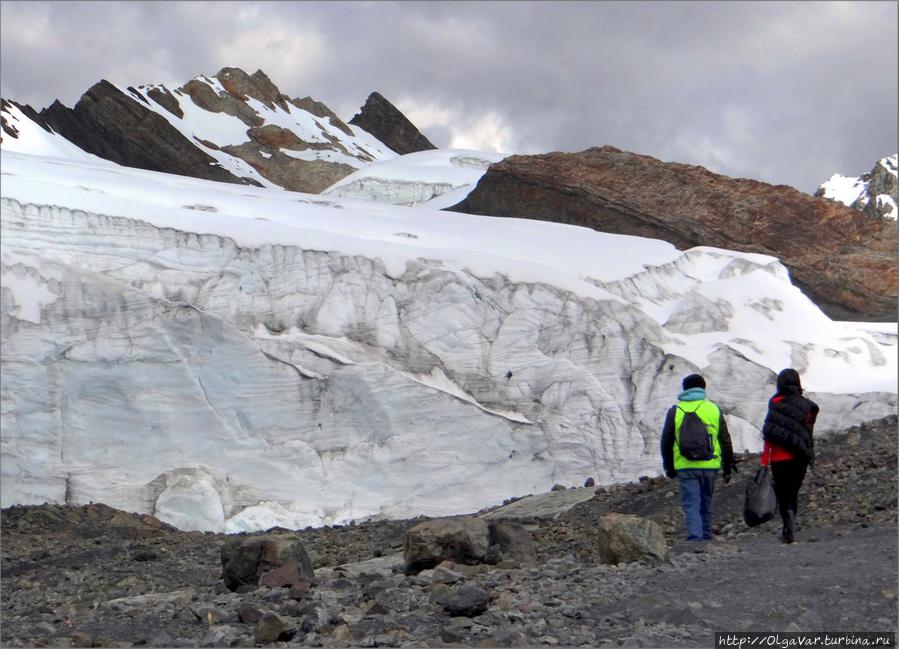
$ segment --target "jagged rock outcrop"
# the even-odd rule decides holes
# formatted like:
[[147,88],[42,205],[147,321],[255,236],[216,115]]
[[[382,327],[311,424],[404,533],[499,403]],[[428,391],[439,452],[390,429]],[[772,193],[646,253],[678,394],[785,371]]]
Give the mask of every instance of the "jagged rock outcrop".
[[216,160],[199,149],[162,117],[135,99],[126,95],[106,80],[102,80],[87,91],[72,110],[57,101],[39,114],[50,127],[87,152],[126,166],[171,173],[224,182],[247,184],[248,180],[239,178],[217,165]]
[[870,172],[857,177],[846,177],[836,173],[818,188],[814,195],[833,200],[862,211],[868,215],[880,219],[887,218],[895,220],[899,215],[897,204],[899,200],[899,173],[897,173],[897,160],[899,156],[895,154],[881,159],[874,166]]
[[[394,157],[392,150],[369,135],[356,132],[324,104],[309,97],[292,98],[282,93],[261,69],[250,75],[238,68],[225,67],[212,77],[200,76],[173,90],[161,85],[120,87],[103,80],[87,91],[72,110],[58,101],[39,113],[28,107],[18,109],[45,129],[51,129],[85,151],[126,166],[226,182],[280,187],[295,191],[318,193],[371,162]],[[14,127],[4,115],[3,126],[5,136],[14,137]]]
[[844,206],[807,195],[791,187],[723,176],[697,166],[664,162],[604,145],[581,152],[509,157],[491,166],[467,198],[450,209],[475,214],[538,219],[586,226],[600,231],[663,239],[682,249],[703,245],[776,256],[787,266],[793,279],[826,313],[837,319],[892,320],[896,313],[896,224],[874,220]]
[[51,132],[50,127],[42,117],[29,105],[5,99],[0,99],[0,128],[5,135],[10,137],[17,138],[19,134],[17,129],[10,119],[6,119],[11,105],[15,107],[47,132]]
[[401,155],[437,148],[391,103],[378,92],[373,92],[367,99],[360,112],[351,119],[349,123],[358,126],[373,135],[397,153]]

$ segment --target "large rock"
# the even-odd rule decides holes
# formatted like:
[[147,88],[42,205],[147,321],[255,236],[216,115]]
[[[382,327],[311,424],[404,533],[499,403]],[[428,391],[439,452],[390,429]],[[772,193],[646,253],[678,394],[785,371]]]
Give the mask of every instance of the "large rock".
[[456,587],[445,586],[434,591],[432,598],[434,602],[441,606],[451,617],[460,616],[473,617],[479,615],[487,610],[490,596],[486,590],[474,584],[464,584]]
[[351,119],[349,123],[360,127],[373,135],[397,153],[401,155],[437,148],[390,102],[377,92],[373,92],[367,99],[360,112]]
[[283,618],[273,612],[268,611],[264,613],[256,624],[254,631],[254,639],[257,645],[263,645],[268,644],[280,639],[288,639],[283,636],[292,636],[293,634],[289,631]]
[[668,552],[662,529],[656,522],[631,514],[609,513],[601,517],[598,528],[598,539],[603,563],[616,564],[626,562],[647,561],[653,564],[667,559]]
[[537,557],[536,546],[530,532],[521,525],[512,521],[494,520],[489,523],[491,544],[498,546],[501,552],[500,559],[504,562],[520,566],[533,565],[537,564]]
[[221,548],[222,576],[225,584],[230,590],[235,591],[242,587],[250,586],[254,587],[265,579],[266,574],[273,573],[275,577],[282,574],[289,574],[290,580],[295,581],[300,578],[314,579],[314,573],[310,558],[301,542],[291,535],[256,535],[248,537],[234,537],[225,542]]
[[404,560],[407,573],[416,573],[424,569],[431,568],[446,560],[469,565],[481,563],[490,545],[490,532],[487,522],[477,518],[461,517],[460,518],[436,519],[423,522],[407,530],[404,543]]
[[589,227],[601,231],[667,240],[682,250],[702,245],[776,256],[787,266],[793,279],[829,316],[838,319],[895,319],[897,305],[896,224],[876,220],[838,203],[805,194],[791,187],[723,176],[697,166],[670,163],[604,146],[579,152],[509,157],[491,166],[470,195],[451,210],[476,214],[539,219]]

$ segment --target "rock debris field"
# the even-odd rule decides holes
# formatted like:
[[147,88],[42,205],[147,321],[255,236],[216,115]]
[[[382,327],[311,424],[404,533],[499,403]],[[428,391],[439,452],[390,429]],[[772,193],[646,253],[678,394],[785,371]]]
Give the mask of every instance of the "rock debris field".
[[[118,511],[103,505],[14,507],[2,510],[2,624],[0,636],[3,646],[146,646],[153,647],[304,646],[328,647],[467,646],[712,646],[714,631],[897,631],[897,420],[893,415],[819,440],[816,464],[801,490],[798,544],[782,545],[776,520],[751,530],[742,521],[743,488],[757,467],[758,455],[741,456],[740,471],[730,485],[717,484],[715,540],[698,544],[683,543],[677,483],[657,477],[603,488],[573,486],[451,520],[378,521],[297,531],[275,529],[249,536],[178,531],[150,516]],[[599,529],[612,520],[630,521],[635,542],[656,548],[637,559],[609,563],[621,545]],[[435,546],[433,532],[455,527],[463,535]]]

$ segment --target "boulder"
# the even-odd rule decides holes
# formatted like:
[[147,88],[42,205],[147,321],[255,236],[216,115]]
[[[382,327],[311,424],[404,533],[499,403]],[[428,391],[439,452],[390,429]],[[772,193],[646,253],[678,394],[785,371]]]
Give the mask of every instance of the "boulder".
[[643,561],[657,563],[667,559],[668,551],[662,529],[656,522],[631,514],[609,513],[601,517],[598,528],[600,553],[603,563],[616,564],[624,562]]
[[407,530],[404,542],[404,560],[407,574],[413,574],[425,569],[432,568],[447,560],[457,563],[470,565],[481,563],[490,545],[490,531],[487,522],[479,518],[462,517],[454,518],[429,520],[418,524]]
[[314,573],[310,559],[302,543],[292,535],[256,535],[248,537],[236,537],[225,542],[221,548],[222,578],[225,584],[230,590],[235,591],[242,586],[254,586],[262,581],[265,575],[269,575],[266,585],[288,586],[302,578],[314,580]]
[[489,595],[486,590],[474,584],[466,584],[453,588],[446,586],[436,589],[432,595],[433,601],[442,607],[451,616],[460,616],[473,617],[486,611],[489,603]]
[[268,644],[280,639],[288,639],[284,636],[292,635],[288,630],[286,622],[278,615],[272,612],[265,612],[257,622],[255,627],[254,638],[257,645],[261,645]]
[[489,524],[491,543],[499,546],[502,561],[520,566],[537,565],[537,551],[532,535],[521,525],[512,521],[492,520]]

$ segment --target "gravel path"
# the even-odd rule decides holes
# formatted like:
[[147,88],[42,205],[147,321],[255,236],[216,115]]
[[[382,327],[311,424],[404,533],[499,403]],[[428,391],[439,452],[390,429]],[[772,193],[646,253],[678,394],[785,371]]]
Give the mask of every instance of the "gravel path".
[[[758,461],[748,456],[737,479],[716,494],[716,541],[699,545],[682,543],[675,482],[655,478],[602,490],[551,520],[525,519],[532,527],[540,561],[537,567],[521,569],[456,566],[409,576],[402,573],[399,554],[405,529],[421,520],[376,522],[295,532],[313,556],[317,581],[310,593],[291,596],[287,589],[260,588],[247,594],[231,593],[222,585],[220,551],[224,535],[180,532],[149,517],[117,511],[102,505],[17,507],[1,511],[2,646],[253,646],[266,643],[251,612],[267,613],[284,628],[274,646],[711,646],[713,631],[895,631],[897,627],[896,417],[837,434],[819,445],[818,464],[801,492],[799,543],[787,546],[778,542],[776,523],[748,529],[739,521],[743,485]],[[672,547],[669,561],[657,566],[635,563],[612,566],[600,563],[595,531],[597,518],[608,510],[637,513],[660,522]],[[446,601],[469,598],[486,602],[483,612],[454,616]]]

